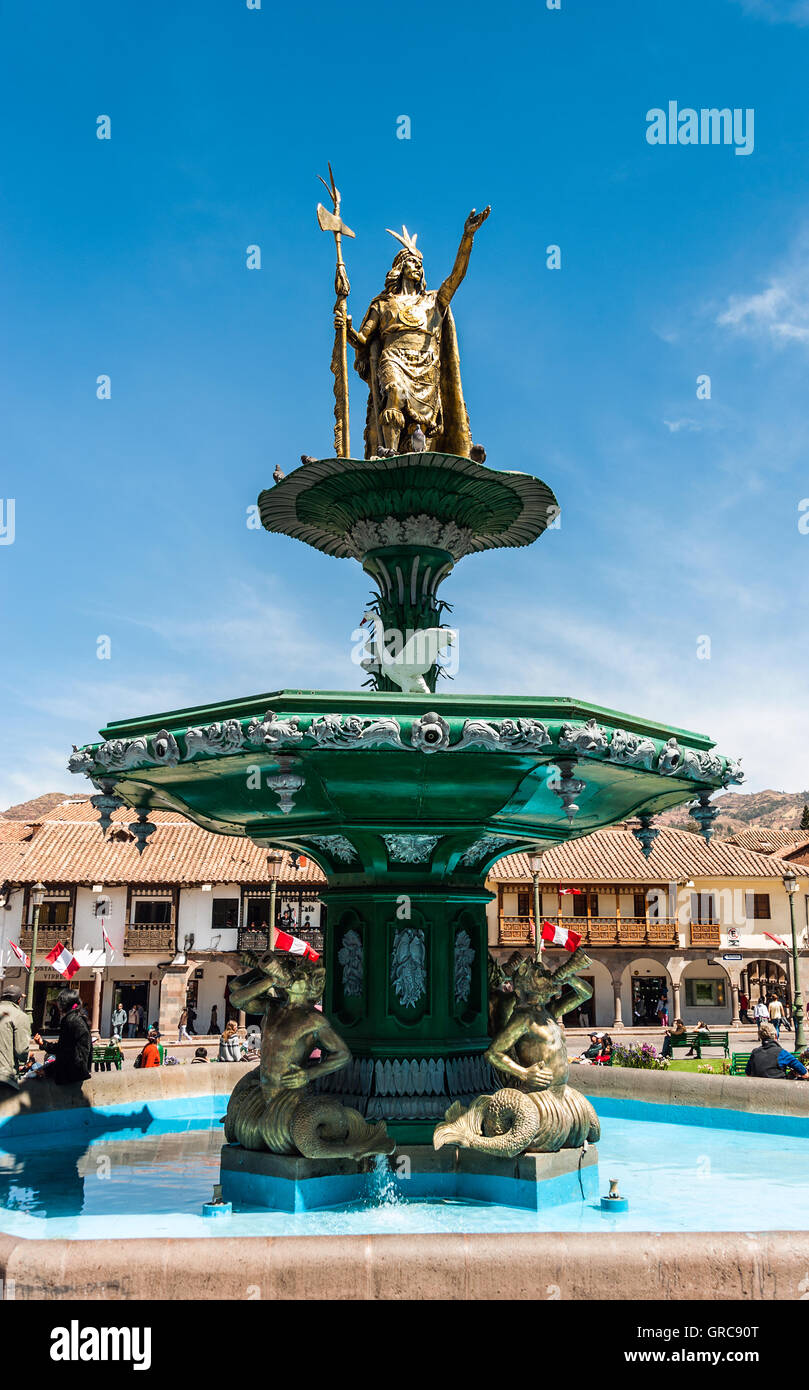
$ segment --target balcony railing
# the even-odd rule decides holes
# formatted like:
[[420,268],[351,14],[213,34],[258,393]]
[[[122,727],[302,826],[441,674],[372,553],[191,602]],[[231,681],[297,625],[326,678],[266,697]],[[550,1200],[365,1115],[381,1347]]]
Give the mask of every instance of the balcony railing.
[[240,928],[238,935],[238,949],[247,951],[262,952],[269,950],[269,929]]
[[721,943],[720,938],[720,923],[700,923],[692,921],[690,925],[690,942],[692,946],[705,947],[719,947]]
[[[37,934],[37,955],[43,950],[51,950],[59,941],[65,946],[72,949],[73,939],[73,924],[65,924],[60,926],[39,926]],[[19,945],[26,953],[30,953],[32,942],[32,926],[20,928]]]
[[[679,942],[676,919],[661,918],[648,921],[644,918],[606,917],[577,918],[566,916],[560,919],[562,925],[581,935],[583,944],[591,946],[677,946]],[[519,947],[533,944],[532,918],[504,916],[500,918],[499,945]]]
[[169,951],[174,952],[176,948],[176,928],[174,924],[147,925],[128,923],[125,930],[124,953],[163,951]]

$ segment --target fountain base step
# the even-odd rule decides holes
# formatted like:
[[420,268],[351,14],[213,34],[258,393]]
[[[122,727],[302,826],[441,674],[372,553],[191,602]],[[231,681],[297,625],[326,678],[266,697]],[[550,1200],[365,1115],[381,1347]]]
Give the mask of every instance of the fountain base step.
[[224,1145],[221,1157],[221,1185],[224,1199],[239,1207],[259,1207],[295,1213],[362,1202],[374,1205],[450,1200],[480,1202],[539,1210],[574,1201],[598,1202],[598,1149],[592,1144],[585,1150],[567,1149],[554,1153],[526,1153],[511,1159],[448,1146],[438,1151],[427,1145],[403,1145],[391,1159],[307,1159],[246,1150],[237,1145]]

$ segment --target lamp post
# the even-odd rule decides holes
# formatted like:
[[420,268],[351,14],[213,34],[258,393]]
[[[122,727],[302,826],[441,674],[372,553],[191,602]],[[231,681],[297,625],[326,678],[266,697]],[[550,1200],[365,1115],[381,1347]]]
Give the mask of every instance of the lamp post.
[[794,910],[794,897],[798,888],[797,877],[790,868],[783,876],[784,886],[789,898],[794,987],[793,1014],[795,1033],[795,1049],[796,1053],[806,1047],[806,1039],[804,1031],[804,1010],[799,975],[799,967],[798,948]]
[[37,882],[32,889],[32,899],[33,907],[31,952],[26,995],[26,1011],[30,1018],[33,1014],[33,998],[35,979],[37,941],[40,913],[46,889],[41,882]]
[[541,900],[539,880],[542,862],[540,854],[535,853],[530,859],[533,884],[533,904],[535,939],[535,955],[538,960],[542,950],[542,942],[540,925],[541,909]]
[[277,884],[280,867],[285,854],[279,849],[271,849],[267,856],[270,867],[271,878],[270,889],[269,934],[268,948],[273,950],[275,925]]

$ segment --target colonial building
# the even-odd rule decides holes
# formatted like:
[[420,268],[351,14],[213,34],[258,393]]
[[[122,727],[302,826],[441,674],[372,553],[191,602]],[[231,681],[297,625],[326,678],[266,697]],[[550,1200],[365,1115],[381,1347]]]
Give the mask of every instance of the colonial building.
[[[243,969],[239,951],[265,951],[271,943],[270,924],[273,909],[277,926],[322,946],[320,908],[314,888],[323,881],[319,868],[311,861],[294,867],[288,854],[259,848],[246,839],[213,835],[173,812],[153,811],[150,818],[157,827],[142,855],[128,826],[133,814],[125,808],[115,812],[105,836],[90,800],[71,798],[34,824],[0,819],[0,972],[25,988],[27,973],[12,950],[12,942],[30,956],[34,907],[32,890],[37,881],[46,888],[39,916],[37,962],[60,940],[80,962],[73,980],[103,1036],[109,1034],[111,1012],[119,999],[126,1008],[142,1003],[148,1023],[158,1019],[162,1033],[176,1033],[180,1013],[186,1001],[197,1011],[196,1032],[207,1033],[214,1005],[220,1029],[229,1013],[229,980]],[[33,1019],[39,1027],[64,981],[53,969],[37,964]]]
[[[27,976],[11,945],[31,954],[34,884],[45,886],[39,920],[37,962],[60,940],[80,962],[73,979],[102,1035],[108,1035],[114,1004],[143,1004],[147,1022],[158,1020],[162,1033],[172,1036],[185,1003],[197,1010],[196,1032],[207,1033],[214,1005],[220,1028],[230,1013],[229,981],[243,969],[241,952],[266,950],[281,927],[321,948],[324,923],[318,896],[324,876],[312,860],[293,863],[288,853],[260,848],[244,838],[214,835],[173,812],[151,811],[156,828],[141,855],[129,826],[131,811],[117,810],[105,835],[89,799],[71,798],[31,823],[0,820],[0,971],[25,987]],[[592,961],[593,1001],[567,1020],[612,1028],[656,1022],[655,1008],[662,994],[668,999],[670,1017],[725,1025],[738,1020],[738,994],[778,993],[789,1002],[793,996],[790,908],[783,875],[792,870],[798,882],[792,901],[799,942],[804,998],[809,980],[809,865],[803,839],[765,840],[772,852],[672,829],[661,829],[647,861],[630,827],[614,827],[550,849],[537,860],[541,918],[571,926],[582,937]],[[490,874],[489,946],[501,958],[533,947],[534,875],[529,855],[515,854],[497,861]],[[46,1020],[51,1002],[65,982],[53,971],[38,963],[34,999],[34,1023]]]
[[[762,994],[778,994],[789,1003],[793,996],[790,901],[783,878],[791,870],[798,880],[791,900],[799,943],[801,986],[805,1000],[809,977],[809,866],[793,860],[794,842],[786,844],[789,859],[714,838],[708,845],[699,834],[661,828],[647,861],[630,827],[619,825],[547,850],[536,862],[541,917],[579,932],[593,962],[590,978],[595,998],[570,1020],[613,1028],[654,1023],[660,996],[667,998],[669,1017],[724,1026],[739,1021],[739,992],[755,1001]],[[489,948],[501,958],[533,942],[534,876],[529,855],[515,854],[495,863],[488,885],[494,896],[489,911]]]

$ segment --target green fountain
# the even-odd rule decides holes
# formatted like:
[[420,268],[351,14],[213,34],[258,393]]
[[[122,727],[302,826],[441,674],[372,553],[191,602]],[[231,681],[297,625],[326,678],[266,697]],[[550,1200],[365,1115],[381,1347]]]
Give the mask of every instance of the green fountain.
[[[101,731],[102,742],[75,751],[69,766],[93,779],[103,829],[112,807],[125,803],[138,813],[132,830],[147,855],[152,808],[172,808],[212,831],[310,855],[325,873],[325,1014],[348,1045],[352,1060],[317,1084],[402,1142],[427,1143],[450,1105],[498,1088],[488,1060],[486,876],[497,859],[520,849],[534,852],[634,816],[647,854],[654,839],[653,815],[685,801],[709,838],[715,790],[742,780],[738,765],[717,754],[710,738],[565,697],[438,694],[443,652],[453,654],[458,632],[443,625],[439,587],[465,554],[534,543],[559,513],[552,489],[531,475],[485,467],[485,450],[473,445],[462,390],[450,301],[466,271],[474,235],[489,213],[469,214],[453,270],[437,291],[426,290],[421,255],[407,232],[381,292],[356,331],[345,311],[348,284],[342,259],[339,195],[331,183],[334,212],[318,214],[336,239],[335,458],[310,459],[262,493],[258,501],[263,526],[338,558],[357,560],[376,587],[356,670],[370,687],[338,692],[290,689],[111,723]],[[349,457],[347,345],[368,388],[364,459]]]

